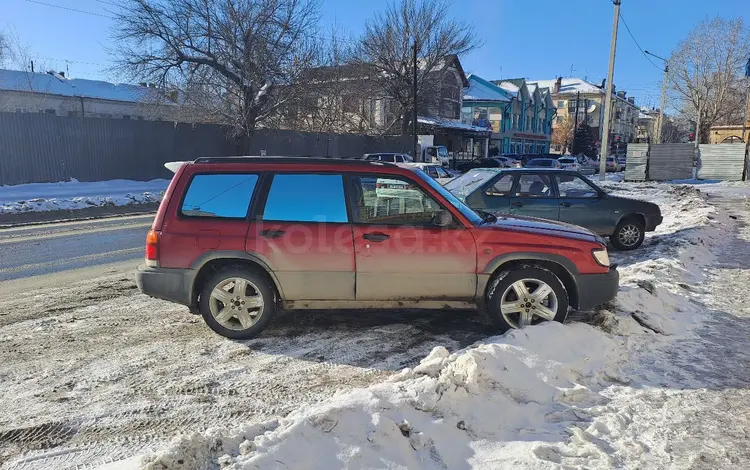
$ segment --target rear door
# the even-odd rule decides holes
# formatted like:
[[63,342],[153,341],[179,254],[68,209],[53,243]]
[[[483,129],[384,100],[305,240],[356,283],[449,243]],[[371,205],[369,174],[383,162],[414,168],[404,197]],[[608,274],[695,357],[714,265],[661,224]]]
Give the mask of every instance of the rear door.
[[[473,236],[469,230],[457,223],[449,227],[438,227],[435,223],[435,214],[443,207],[414,181],[398,176],[363,175],[350,177],[347,187],[350,191],[350,206],[354,223],[353,232],[356,267],[356,299],[368,301],[375,300],[471,300],[475,296],[477,255]],[[374,177],[379,181],[398,181],[398,184],[381,185],[372,191],[362,182]]]
[[532,173],[521,173],[516,180],[511,193],[510,202],[510,213],[553,220],[559,220],[559,205],[558,198],[553,183],[552,178],[549,174],[541,172],[536,172]]
[[560,221],[582,226],[600,234],[612,234],[615,228],[611,226],[611,214],[606,202],[601,198],[598,190],[584,179],[576,175],[568,174],[556,174],[555,179],[559,195],[560,215]]
[[260,217],[250,223],[247,237],[246,250],[257,255],[271,267],[279,282],[286,300],[353,300],[355,284],[354,257],[352,235],[341,174],[277,173],[266,177],[267,196],[259,211]]

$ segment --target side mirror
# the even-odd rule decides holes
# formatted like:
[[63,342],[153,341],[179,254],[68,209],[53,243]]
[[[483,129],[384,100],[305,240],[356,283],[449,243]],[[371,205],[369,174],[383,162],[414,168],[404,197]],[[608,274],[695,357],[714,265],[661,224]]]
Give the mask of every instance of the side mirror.
[[448,227],[453,225],[453,217],[449,211],[445,210],[440,210],[435,213],[434,220],[435,224],[439,227]]

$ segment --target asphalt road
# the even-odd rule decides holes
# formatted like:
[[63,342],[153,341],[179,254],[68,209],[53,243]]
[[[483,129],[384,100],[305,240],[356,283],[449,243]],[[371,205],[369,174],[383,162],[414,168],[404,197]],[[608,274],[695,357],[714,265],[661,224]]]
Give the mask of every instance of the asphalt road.
[[111,265],[135,266],[143,256],[145,237],[154,215],[139,215],[85,221],[69,222],[0,229],[0,281],[22,280],[28,278],[53,274],[59,274],[70,271],[78,273],[79,280],[82,272],[71,270],[86,270],[99,272]]

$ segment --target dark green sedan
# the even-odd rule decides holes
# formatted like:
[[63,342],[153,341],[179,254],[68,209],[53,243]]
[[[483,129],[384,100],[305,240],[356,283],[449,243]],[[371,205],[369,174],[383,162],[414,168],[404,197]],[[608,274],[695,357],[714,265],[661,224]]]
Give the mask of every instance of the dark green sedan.
[[607,236],[615,247],[622,250],[632,250],[642,245],[646,231],[653,231],[663,220],[659,206],[653,203],[610,195],[576,171],[549,169],[508,169],[482,168],[469,171],[445,184],[446,188],[472,208],[491,213],[507,213],[517,216],[529,216],[560,221],[585,227],[602,236]]

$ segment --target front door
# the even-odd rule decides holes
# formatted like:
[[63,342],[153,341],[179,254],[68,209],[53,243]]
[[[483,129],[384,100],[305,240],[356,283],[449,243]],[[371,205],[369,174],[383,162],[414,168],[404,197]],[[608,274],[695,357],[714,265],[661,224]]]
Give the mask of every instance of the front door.
[[494,177],[486,187],[480,188],[469,195],[466,199],[466,203],[470,208],[482,209],[491,213],[508,213],[510,210],[510,199],[511,191],[515,177],[509,173],[505,173]]
[[258,212],[262,214],[261,220],[250,223],[245,249],[265,261],[277,277],[285,298],[289,300],[354,300],[355,278],[352,227],[348,219],[342,174],[288,174],[278,173],[273,176],[264,207]]
[[[474,239],[470,231],[457,223],[448,227],[440,227],[435,224],[436,213],[444,208],[417,185],[415,181],[389,176],[364,175],[351,178],[349,183],[353,222],[353,231],[356,271],[356,300],[471,300],[475,296],[477,255]],[[376,186],[373,190],[367,181],[376,178]]]
[[559,216],[559,204],[557,196],[554,189],[551,177],[547,174],[534,172],[535,173],[523,173],[518,175],[511,194],[510,201],[510,213],[514,214],[541,218],[553,220],[558,220]]
[[558,189],[561,221],[582,226],[600,234],[609,235],[615,231],[611,221],[611,214],[606,202],[600,196],[599,191],[585,180],[577,175],[559,174],[555,176]]

